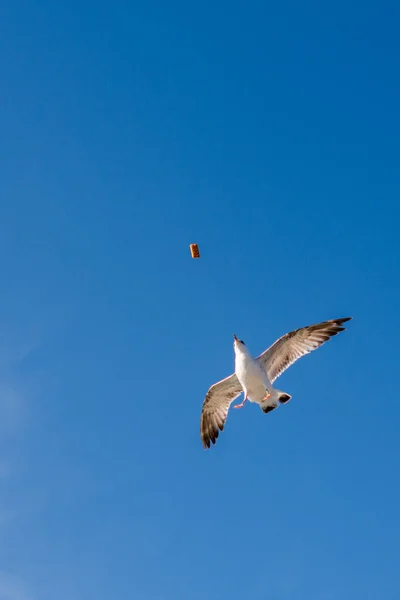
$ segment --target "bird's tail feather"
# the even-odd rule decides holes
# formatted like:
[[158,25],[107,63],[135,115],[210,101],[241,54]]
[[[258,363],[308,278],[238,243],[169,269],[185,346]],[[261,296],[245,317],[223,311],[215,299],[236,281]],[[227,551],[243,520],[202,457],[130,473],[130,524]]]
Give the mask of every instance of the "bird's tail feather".
[[291,395],[288,394],[279,390],[273,389],[270,396],[265,399],[261,404],[261,408],[265,414],[273,410],[279,406],[279,404],[285,404],[290,401]]
[[275,391],[277,394],[279,403],[281,404],[285,404],[291,400],[291,395],[288,394],[279,390],[275,390]]

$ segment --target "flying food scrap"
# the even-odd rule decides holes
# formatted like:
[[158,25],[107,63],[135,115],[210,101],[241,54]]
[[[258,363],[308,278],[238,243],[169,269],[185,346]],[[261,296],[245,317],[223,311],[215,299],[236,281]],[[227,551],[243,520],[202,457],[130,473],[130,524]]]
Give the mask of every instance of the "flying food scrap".
[[199,249],[197,244],[190,244],[190,249],[192,258],[200,258],[200,254]]

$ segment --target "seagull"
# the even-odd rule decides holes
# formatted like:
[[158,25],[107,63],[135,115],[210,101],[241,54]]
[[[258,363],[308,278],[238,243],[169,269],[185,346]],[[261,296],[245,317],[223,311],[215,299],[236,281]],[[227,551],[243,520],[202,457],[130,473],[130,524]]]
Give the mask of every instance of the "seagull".
[[271,346],[256,358],[251,355],[244,342],[234,335],[235,373],[211,386],[207,393],[203,404],[200,425],[200,434],[204,449],[210,448],[211,442],[215,444],[219,434],[219,430],[223,431],[229,409],[232,403],[243,391],[244,395],[243,401],[232,408],[239,409],[243,407],[247,401],[259,404],[264,413],[268,413],[276,408],[281,404],[286,404],[291,399],[290,395],[273,387],[273,383],[280,375],[300,358],[321,346],[332,337],[345,330],[344,323],[348,321],[353,317],[347,317],[326,321],[298,329],[288,333],[280,338]]

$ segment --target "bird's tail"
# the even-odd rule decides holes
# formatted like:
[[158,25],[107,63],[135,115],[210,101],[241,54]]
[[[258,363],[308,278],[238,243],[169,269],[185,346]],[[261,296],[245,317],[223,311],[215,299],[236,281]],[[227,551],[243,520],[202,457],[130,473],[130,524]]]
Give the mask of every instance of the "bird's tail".
[[279,404],[285,404],[290,401],[291,395],[276,389],[272,389],[270,394],[261,404],[261,408],[265,414],[273,410],[279,406]]
[[280,404],[285,404],[291,400],[291,395],[288,394],[279,390],[275,390],[276,394],[277,394],[278,400]]

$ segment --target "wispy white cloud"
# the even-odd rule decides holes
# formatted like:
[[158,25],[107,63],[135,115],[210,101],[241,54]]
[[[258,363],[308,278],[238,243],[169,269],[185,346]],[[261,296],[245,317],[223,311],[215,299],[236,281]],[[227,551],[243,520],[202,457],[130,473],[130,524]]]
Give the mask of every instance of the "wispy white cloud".
[[26,400],[28,389],[27,382],[22,379],[20,371],[21,367],[29,357],[39,346],[39,338],[36,334],[33,336],[16,330],[12,332],[6,328],[1,328],[0,337],[0,434],[2,437],[15,434],[19,432],[25,418]]
[[[21,343],[11,338],[9,344],[6,343],[6,338],[3,330],[0,340],[0,490],[4,490],[5,494],[1,493],[0,512],[0,548],[2,555],[7,556],[7,548],[11,542],[8,536],[12,536],[12,525],[18,517],[18,510],[9,495],[9,488],[14,476],[14,452],[18,445],[18,441],[22,434],[28,412],[29,387],[19,374],[19,370],[23,362],[38,345],[34,343]],[[34,600],[25,583],[17,564],[15,573],[0,569],[0,600]]]
[[34,600],[20,580],[15,576],[3,571],[0,571],[0,600]]
[[24,413],[24,394],[18,387],[16,383],[5,382],[0,380],[0,433],[3,435],[11,435],[17,432],[23,421]]

